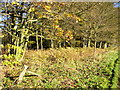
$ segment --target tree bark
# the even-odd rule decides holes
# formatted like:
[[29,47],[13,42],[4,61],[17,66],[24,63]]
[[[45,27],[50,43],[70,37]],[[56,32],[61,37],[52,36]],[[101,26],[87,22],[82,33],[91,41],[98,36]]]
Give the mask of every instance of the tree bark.
[[51,48],[54,48],[53,38],[52,40],[51,38]]
[[36,40],[37,50],[39,50],[39,46],[38,35],[38,30],[36,30]]
[[107,43],[105,41],[104,48],[107,48]]
[[91,43],[91,42],[90,38],[88,42],[88,47],[90,47]]
[[[41,50],[43,50],[43,38],[41,37],[41,41],[40,40],[41,46]],[[42,32],[41,31],[41,35],[42,36]]]
[[97,42],[95,40],[95,49],[96,47]]
[[100,47],[98,48],[102,48],[102,40],[100,43]]
[[83,47],[87,47],[86,42],[85,40],[83,43]]
[[24,47],[22,56],[20,60],[21,61],[22,61],[26,51],[29,39],[29,35],[28,37],[27,35],[26,40]]
[[61,42],[59,42],[59,48],[61,48]]
[[66,45],[66,41],[64,41],[64,48]]
[[86,44],[86,39],[84,37],[83,41],[84,39],[83,43],[83,47],[87,47]]

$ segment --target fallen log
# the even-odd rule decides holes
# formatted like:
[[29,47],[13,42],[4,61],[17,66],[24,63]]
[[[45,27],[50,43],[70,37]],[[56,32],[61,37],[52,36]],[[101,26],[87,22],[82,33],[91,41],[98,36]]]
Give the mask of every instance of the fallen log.
[[26,72],[32,74],[36,76],[41,76],[39,74],[29,71]]
[[23,78],[25,75],[26,71],[28,67],[27,65],[24,65],[24,69],[20,74],[17,82],[18,84],[22,82]]
[[20,74],[18,78],[17,83],[18,84],[22,82],[23,78],[25,75],[25,73],[28,73],[33,74],[28,76],[33,76],[31,75],[42,77],[38,74],[30,71],[27,71],[28,67],[27,65],[24,65],[24,69]]

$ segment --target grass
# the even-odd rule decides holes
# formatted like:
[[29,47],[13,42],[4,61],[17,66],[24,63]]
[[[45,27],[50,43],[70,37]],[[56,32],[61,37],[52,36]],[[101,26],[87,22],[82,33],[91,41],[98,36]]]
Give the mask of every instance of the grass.
[[[113,49],[104,49],[84,48],[71,48],[63,49],[65,48],[60,48],[58,49],[38,50],[39,51],[28,50],[25,55],[24,62],[23,60],[20,64],[13,67],[10,67],[9,65],[5,67],[6,76],[3,81],[5,81],[3,83],[5,87],[16,87],[21,88],[19,87],[26,88],[108,88],[112,86],[110,82],[112,74],[112,71],[114,67],[114,61],[118,58],[117,53],[117,51]],[[19,77],[13,77],[15,76],[19,76],[23,69],[23,65],[25,65],[29,66],[28,70],[36,73],[40,75],[40,77],[34,76],[29,76],[28,72],[21,83],[16,85],[15,81]]]

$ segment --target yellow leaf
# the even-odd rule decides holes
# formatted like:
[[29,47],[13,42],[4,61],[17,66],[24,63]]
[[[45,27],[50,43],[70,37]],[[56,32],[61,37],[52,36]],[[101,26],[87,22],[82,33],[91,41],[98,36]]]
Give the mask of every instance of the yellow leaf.
[[59,23],[58,22],[57,18],[56,20],[54,20],[55,23]]
[[5,35],[1,35],[0,38],[3,38],[4,36]]
[[59,25],[56,25],[53,27],[58,28],[59,28]]
[[15,1],[11,3],[13,4],[11,5],[16,5],[14,4],[18,5],[20,4]]
[[42,18],[44,16],[41,14],[39,14],[39,18]]
[[47,10],[52,8],[50,7],[52,6],[45,6],[45,10],[46,8]]
[[12,2],[12,5],[16,4],[18,2],[13,1],[15,2]]
[[31,8],[30,7],[29,12],[31,12],[35,11],[35,8]]
[[48,10],[46,11],[51,12],[50,8],[51,10],[51,6],[44,6],[45,10]]
[[82,19],[78,17],[75,18],[79,21],[82,21]]
[[70,14],[67,14],[68,17],[72,17],[74,15]]
[[5,46],[2,44],[0,44],[0,47],[3,48]]

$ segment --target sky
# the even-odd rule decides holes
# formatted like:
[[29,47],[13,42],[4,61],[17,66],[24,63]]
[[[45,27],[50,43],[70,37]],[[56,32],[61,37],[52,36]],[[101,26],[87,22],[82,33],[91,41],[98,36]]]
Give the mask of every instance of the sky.
[[114,3],[114,7],[120,7],[120,2],[116,3]]
[[[3,19],[2,18],[2,15],[0,15],[0,23]],[[1,23],[0,26],[2,25]],[[1,27],[0,30],[1,32]]]
[[0,14],[0,21],[2,21],[2,16]]

